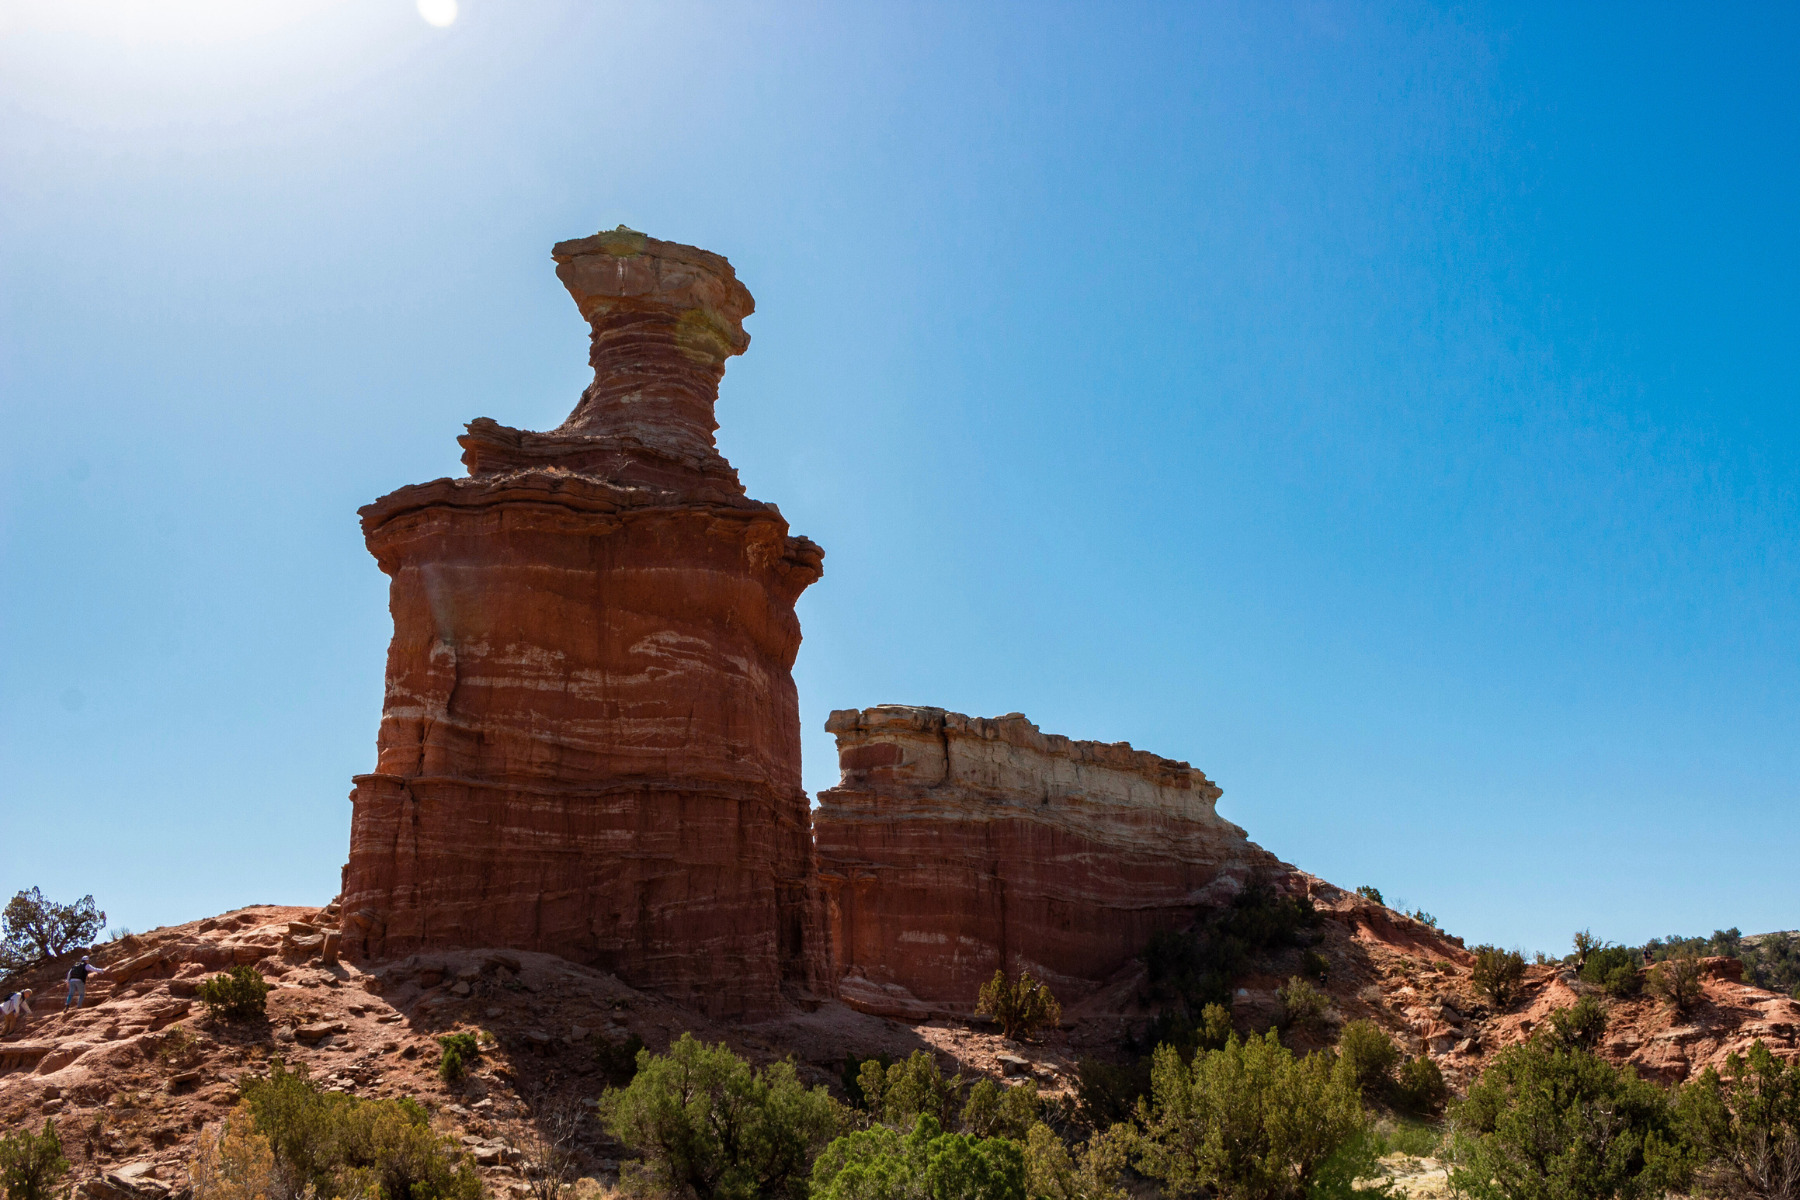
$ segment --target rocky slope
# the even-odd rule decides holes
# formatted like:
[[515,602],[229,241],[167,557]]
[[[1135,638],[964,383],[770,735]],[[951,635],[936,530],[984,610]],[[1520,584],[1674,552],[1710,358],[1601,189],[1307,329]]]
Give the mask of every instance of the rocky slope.
[[[328,908],[256,907],[124,939],[95,949],[108,974],[94,979],[84,1010],[59,1011],[62,964],[49,965],[12,983],[38,991],[37,1016],[0,1045],[0,1130],[35,1128],[53,1117],[90,1200],[163,1200],[186,1187],[186,1164],[200,1131],[235,1103],[238,1081],[278,1056],[334,1087],[361,1096],[413,1095],[426,1102],[437,1128],[458,1139],[480,1163],[492,1195],[524,1191],[523,1167],[549,1114],[594,1098],[607,1083],[607,1052],[635,1034],[656,1051],[687,1030],[760,1062],[792,1056],[805,1079],[837,1088],[844,1057],[932,1051],[947,1072],[1034,1079],[1052,1101],[1070,1102],[1081,1057],[1129,1058],[1150,1017],[1140,964],[1128,964],[1109,984],[1070,1006],[1060,1029],[1031,1045],[1004,1042],[984,1020],[887,1020],[832,1000],[753,1023],[721,1022],[601,972],[548,954],[473,948],[426,952],[362,964],[336,960],[327,934],[339,912]],[[1457,1088],[1467,1086],[1493,1051],[1520,1040],[1583,987],[1557,968],[1532,968],[1525,998],[1506,1014],[1492,1014],[1468,987],[1469,954],[1453,938],[1308,876],[1298,878],[1324,915],[1316,948],[1329,963],[1330,1024],[1288,1038],[1300,1050],[1330,1043],[1337,1025],[1360,1016],[1377,1020],[1414,1052],[1431,1053]],[[1730,962],[1713,962],[1703,1002],[1679,1021],[1648,998],[1617,1003],[1602,1054],[1666,1082],[1678,1082],[1760,1037],[1780,1056],[1795,1057],[1800,1005],[1737,981]],[[214,1023],[193,997],[203,977],[235,964],[251,964],[273,984],[266,1021]],[[1270,956],[1238,983],[1233,1020],[1246,1034],[1266,1028],[1274,1014],[1274,989],[1299,966],[1298,948]],[[436,1079],[437,1035],[455,1031],[477,1032],[486,1048],[469,1079],[454,1087]],[[582,1125],[580,1171],[604,1184],[613,1179],[621,1152],[589,1119]]]
[[401,488],[361,510],[367,546],[389,577],[393,629],[375,771],[356,777],[342,933],[346,958],[388,959],[428,948],[498,946],[553,952],[721,1015],[753,1016],[780,1008],[783,995],[830,991],[818,930],[808,802],[801,788],[797,696],[790,671],[801,639],[794,601],[821,573],[822,550],[790,531],[776,506],[751,500],[713,441],[713,407],[726,360],[749,345],[741,323],[754,303],[724,257],[622,229],[556,245],[557,272],[590,325],[594,381],[560,429],[536,434],[477,419],[461,440],[469,476]]

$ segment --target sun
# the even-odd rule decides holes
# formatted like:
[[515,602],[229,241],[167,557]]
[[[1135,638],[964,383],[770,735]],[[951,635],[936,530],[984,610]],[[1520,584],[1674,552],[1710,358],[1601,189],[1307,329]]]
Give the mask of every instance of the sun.
[[438,28],[444,28],[454,24],[458,14],[458,0],[416,0],[418,10],[421,17],[429,24]]

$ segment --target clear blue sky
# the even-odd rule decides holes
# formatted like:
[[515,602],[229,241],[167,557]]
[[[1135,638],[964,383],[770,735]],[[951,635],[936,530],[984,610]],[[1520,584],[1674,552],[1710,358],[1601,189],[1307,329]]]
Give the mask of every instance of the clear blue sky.
[[827,549],[825,578],[804,597],[799,681],[809,790],[835,781],[828,710],[890,701],[1030,716],[1047,730],[1188,758],[1223,785],[1222,811],[1278,855],[1347,887],[1372,882],[1471,939],[1559,951],[1578,925],[1614,937],[1800,926],[1800,417],[1796,417],[1796,27],[1792,8],[1290,5],[765,5],[464,0],[454,25],[436,29],[406,0],[8,0],[0,19],[0,888],[95,895],[117,923],[140,929],[254,902],[324,902],[346,854],[349,776],[372,767],[389,616],[354,510],[396,486],[461,472],[455,436],[476,415],[536,429],[557,424],[587,381],[585,328],[552,273],[551,243],[621,223],[728,255],[758,299],[751,349],[724,381],[721,444],[749,487]]

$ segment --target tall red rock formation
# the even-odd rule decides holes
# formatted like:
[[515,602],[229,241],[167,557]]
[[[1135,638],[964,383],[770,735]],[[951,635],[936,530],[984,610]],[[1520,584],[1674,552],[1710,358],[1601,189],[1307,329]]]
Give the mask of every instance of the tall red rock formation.
[[882,706],[833,712],[826,728],[837,735],[842,782],[820,794],[814,825],[826,912],[844,999],[860,1007],[898,1015],[972,1008],[979,987],[999,968],[1030,971],[1068,1001],[1089,993],[1140,953],[1155,930],[1187,925],[1202,907],[1229,900],[1254,873],[1289,870],[1214,811],[1221,792],[1200,770],[1129,747],[1044,735],[1020,713],[984,720],[933,708]]
[[727,359],[746,350],[752,299],[724,257],[623,229],[556,245],[557,272],[591,326],[594,380],[561,428],[542,434],[475,420],[460,439],[469,476],[404,487],[360,510],[367,545],[388,577],[394,626],[375,771],[357,777],[343,907],[345,952],[387,958],[428,947],[493,946],[546,951],[601,968],[720,1017],[774,1012],[784,993],[830,990],[817,923],[808,802],[801,788],[797,698],[790,671],[801,639],[794,602],[821,574],[822,549],[789,531],[777,507],[750,499],[715,445],[713,408]]

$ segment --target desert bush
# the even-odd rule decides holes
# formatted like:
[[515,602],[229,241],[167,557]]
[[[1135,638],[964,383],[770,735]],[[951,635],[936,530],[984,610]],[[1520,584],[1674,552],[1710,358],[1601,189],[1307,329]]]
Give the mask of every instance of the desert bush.
[[189,1163],[189,1173],[194,1200],[269,1200],[280,1193],[273,1152],[268,1138],[255,1131],[255,1118],[248,1106],[240,1103],[225,1119],[217,1130],[202,1132]]
[[818,1157],[812,1169],[810,1194],[814,1200],[993,1200],[1025,1200],[1026,1163],[1023,1149],[1012,1141],[943,1132],[941,1125],[929,1114],[921,1114],[907,1135],[881,1125],[834,1139]]
[[60,1138],[53,1120],[46,1118],[41,1133],[35,1135],[24,1129],[0,1138],[0,1183],[4,1188],[7,1200],[50,1200],[58,1194],[58,1186],[71,1165],[63,1154]]
[[1524,958],[1520,953],[1490,945],[1480,945],[1473,951],[1476,960],[1471,972],[1471,982],[1476,991],[1490,1000],[1498,1010],[1504,1011],[1517,999],[1522,986],[1525,968]]
[[541,1083],[530,1092],[530,1121],[519,1134],[515,1143],[524,1158],[521,1166],[532,1200],[561,1200],[576,1178],[580,1161],[579,1146],[584,1134],[584,1121],[592,1111],[592,1102],[558,1094]]
[[1310,979],[1323,981],[1329,976],[1330,962],[1315,950],[1309,949],[1302,953],[1300,963],[1300,974]]
[[706,1045],[685,1032],[664,1055],[640,1054],[637,1076],[624,1088],[608,1088],[599,1099],[597,1113],[607,1132],[643,1157],[621,1175],[632,1190],[695,1200],[759,1197],[805,1200],[811,1162],[839,1131],[845,1112],[823,1087],[804,1088],[790,1062],[777,1062],[758,1072],[723,1044]]
[[166,1065],[178,1068],[187,1066],[198,1060],[202,1053],[201,1041],[181,1023],[168,1028],[155,1043],[154,1056]]
[[1590,955],[1604,946],[1603,940],[1596,937],[1590,930],[1585,929],[1575,932],[1572,939],[1574,967],[1578,973],[1583,970]]
[[19,971],[57,958],[74,949],[90,945],[106,923],[106,914],[98,909],[91,894],[72,904],[61,904],[45,899],[37,887],[17,892],[0,913],[0,972]]
[[1604,1035],[1609,1019],[1605,1005],[1592,996],[1583,996],[1573,1006],[1556,1010],[1549,1014],[1548,1023],[1543,1029],[1543,1035],[1562,1048],[1570,1050],[1594,1050]]
[[440,1079],[453,1084],[463,1079],[480,1055],[479,1043],[473,1034],[463,1032],[438,1036],[441,1049],[441,1054],[437,1072]]
[[1072,1151],[1046,1124],[1033,1124],[1024,1141],[1027,1195],[1034,1200],[1126,1200],[1128,1193],[1120,1186],[1136,1136],[1131,1127],[1119,1124],[1097,1133]]
[[1563,1050],[1544,1038],[1500,1051],[1451,1116],[1457,1136],[1456,1164],[1451,1176],[1452,1186],[1475,1200],[1647,1199],[1683,1186],[1691,1168],[1689,1151],[1678,1129],[1669,1097],[1659,1088],[1584,1051]]
[[1449,1098],[1449,1089],[1436,1062],[1427,1055],[1420,1055],[1409,1059],[1397,1069],[1394,1087],[1392,1094],[1394,1106],[1403,1111],[1430,1116],[1438,1112]]
[[1729,1055],[1723,1076],[1709,1066],[1698,1079],[1680,1089],[1675,1105],[1679,1121],[1703,1160],[1695,1176],[1702,1193],[1734,1200],[1793,1200],[1800,1195],[1800,1062],[1782,1063],[1757,1039],[1746,1055]]
[[1278,898],[1268,886],[1258,883],[1245,888],[1226,906],[1213,912],[1188,933],[1166,932],[1154,936],[1142,954],[1152,997],[1173,1006],[1174,1011],[1199,1015],[1208,1004],[1230,1005],[1232,981],[1249,969],[1256,955],[1301,943],[1321,919],[1308,898]]
[[891,1056],[882,1051],[872,1056],[866,1057],[846,1055],[840,1076],[840,1080],[853,1106],[860,1109],[868,1110],[870,1106],[868,1098],[863,1090],[860,1078],[864,1063],[874,1063],[880,1068],[884,1081],[886,1069],[894,1063]]
[[1005,1087],[990,1079],[981,1079],[973,1085],[960,1115],[961,1130],[977,1137],[1000,1137],[1023,1142],[1033,1126],[1039,1123],[1042,1105],[1035,1082],[1026,1082],[1017,1086]]
[[412,1099],[372,1100],[318,1090],[302,1065],[289,1072],[280,1059],[274,1059],[267,1077],[245,1079],[239,1093],[253,1120],[254,1132],[267,1139],[273,1157],[278,1196],[378,1197],[382,1200],[479,1200],[483,1191],[479,1174],[452,1140],[432,1132],[427,1111]]
[[1385,906],[1385,902],[1379,889],[1369,885],[1363,885],[1356,888],[1356,894],[1376,904]]
[[1077,1062],[1076,1080],[1077,1118],[1090,1129],[1100,1131],[1133,1119],[1139,1100],[1149,1095],[1151,1080],[1151,1059],[1147,1056],[1124,1064],[1114,1064],[1091,1058],[1083,1058]]
[[1628,949],[1616,946],[1599,946],[1590,950],[1579,975],[1583,981],[1600,987],[1607,995],[1622,998],[1637,994],[1643,984],[1636,961]]
[[954,1120],[964,1084],[961,1074],[946,1080],[942,1074],[933,1054],[920,1049],[901,1062],[883,1066],[878,1059],[863,1062],[858,1081],[865,1107],[882,1122],[899,1129],[911,1128],[920,1114],[930,1114],[942,1127]]
[[1690,951],[1683,951],[1656,964],[1649,972],[1647,986],[1649,991],[1679,1013],[1685,1013],[1702,997],[1705,969],[1699,958]]
[[1389,1035],[1372,1021],[1360,1018],[1347,1024],[1340,1035],[1338,1046],[1338,1070],[1344,1074],[1365,1100],[1384,1097],[1393,1085],[1395,1069],[1401,1060],[1400,1051]]
[[1233,1037],[1222,1050],[1197,1055],[1189,1067],[1172,1048],[1159,1048],[1153,1056],[1152,1101],[1146,1106],[1137,1167],[1179,1196],[1207,1190],[1224,1200],[1279,1200],[1306,1196],[1322,1166],[1366,1126],[1355,1086],[1336,1072],[1330,1055],[1316,1054],[1297,1060],[1272,1031],[1242,1043]]
[[266,998],[272,987],[253,966],[237,965],[228,972],[213,976],[200,984],[196,994],[214,1018],[227,1020],[247,1020],[266,1015]]
[[[1213,1050],[1221,1048],[1234,1031],[1230,1010],[1222,1004],[1207,1004],[1201,1010],[1197,1021],[1183,1005],[1165,1009],[1154,1018],[1146,1031],[1145,1045],[1151,1049],[1158,1045],[1169,1045],[1177,1049],[1186,1060],[1199,1050]],[[1144,1072],[1147,1086],[1147,1065]]]
[[1324,992],[1305,979],[1295,976],[1277,990],[1276,996],[1279,1007],[1279,1023],[1284,1027],[1295,1027],[1317,1029],[1323,1026],[1329,1006],[1329,999]]
[[1017,981],[1008,982],[1002,970],[996,970],[994,977],[980,988],[975,1011],[979,1015],[991,1015],[1000,1023],[1003,1037],[1009,1040],[1029,1038],[1043,1028],[1054,1028],[1061,1019],[1061,1007],[1046,985],[1033,979],[1028,972],[1022,973]]
[[589,1034],[588,1042],[595,1064],[610,1085],[619,1086],[629,1083],[636,1073],[639,1054],[646,1046],[638,1034],[632,1033],[622,1042],[615,1042],[600,1033]]

